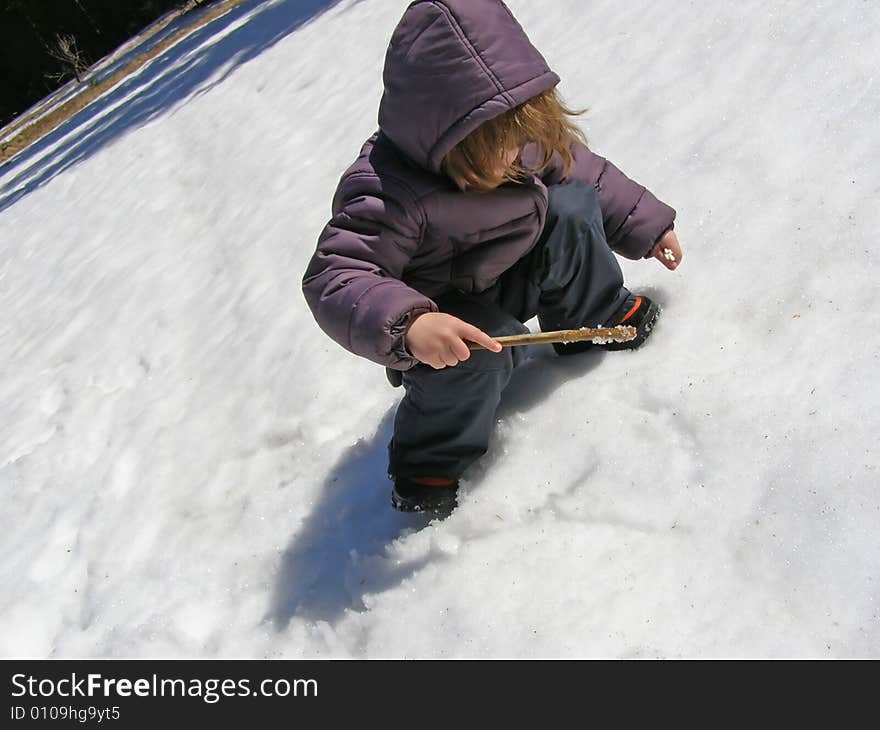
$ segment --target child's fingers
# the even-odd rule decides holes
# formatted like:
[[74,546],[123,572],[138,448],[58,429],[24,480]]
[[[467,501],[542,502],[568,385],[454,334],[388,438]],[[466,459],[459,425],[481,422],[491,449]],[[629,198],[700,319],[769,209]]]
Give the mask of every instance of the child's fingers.
[[466,324],[461,333],[462,338],[483,346],[487,349],[494,352],[501,352],[502,346],[492,338],[477,327]]
[[457,358],[457,361],[462,361],[467,360],[470,356],[470,350],[465,342],[460,338],[456,337],[450,345],[450,354]]
[[676,262],[680,263],[682,256],[682,251],[680,243],[674,231],[670,230],[663,239],[663,248],[668,249]]
[[675,270],[680,262],[680,250],[676,251],[677,247],[673,248],[664,246],[658,243],[653,250],[653,256],[669,270]]
[[[447,367],[454,367],[469,357],[470,352],[465,344],[458,338],[453,338],[445,344],[439,346],[435,353],[427,363],[436,369],[443,369]],[[461,348],[464,348],[463,353]]]

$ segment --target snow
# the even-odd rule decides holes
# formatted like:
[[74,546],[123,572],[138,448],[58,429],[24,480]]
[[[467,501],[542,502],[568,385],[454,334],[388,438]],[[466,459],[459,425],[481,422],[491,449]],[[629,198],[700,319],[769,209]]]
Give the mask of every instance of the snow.
[[173,47],[56,132],[0,168],[0,478],[4,507],[0,520],[0,655],[43,657],[553,657],[880,656],[880,574],[877,375],[880,333],[875,238],[880,226],[880,96],[875,85],[880,11],[875,3],[594,2],[509,0],[510,7],[561,77],[564,96],[591,109],[583,122],[593,148],[676,207],[683,262],[673,274],[657,261],[623,262],[628,284],[665,305],[654,334],[642,350],[556,359],[548,346],[536,346],[505,395],[491,452],[467,475],[460,508],[442,523],[390,510],[385,451],[399,390],[389,388],[381,368],[344,352],[317,329],[300,294],[301,275],[325,221],[337,179],[375,127],[385,46],[405,1],[250,2]]

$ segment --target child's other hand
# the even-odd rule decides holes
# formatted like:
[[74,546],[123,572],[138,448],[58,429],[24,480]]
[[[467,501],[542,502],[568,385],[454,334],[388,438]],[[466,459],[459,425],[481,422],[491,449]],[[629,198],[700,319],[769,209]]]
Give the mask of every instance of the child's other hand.
[[[657,259],[670,270],[676,270],[682,259],[682,254],[681,247],[674,230],[668,230],[655,245],[651,252],[653,257]],[[665,253],[666,248],[671,252],[672,258],[668,258]]]
[[476,327],[448,314],[430,312],[419,315],[409,324],[405,337],[405,343],[410,352],[419,361],[437,369],[453,366],[469,358],[471,354],[466,341],[475,342],[494,352],[500,352],[502,348],[500,344]]

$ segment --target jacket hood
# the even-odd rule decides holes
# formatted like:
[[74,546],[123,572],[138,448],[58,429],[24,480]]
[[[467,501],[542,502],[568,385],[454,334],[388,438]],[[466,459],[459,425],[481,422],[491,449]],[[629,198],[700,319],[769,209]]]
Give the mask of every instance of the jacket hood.
[[386,136],[414,162],[434,173],[439,173],[442,160],[451,149],[482,123],[557,85],[560,79],[548,66],[504,3],[499,0],[418,0],[408,7],[393,34],[386,56],[383,78],[384,91],[379,110],[379,125]]

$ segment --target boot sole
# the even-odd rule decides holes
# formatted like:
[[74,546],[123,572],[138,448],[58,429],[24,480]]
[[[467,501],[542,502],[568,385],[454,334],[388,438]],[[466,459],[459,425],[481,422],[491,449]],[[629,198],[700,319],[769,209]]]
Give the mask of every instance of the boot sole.
[[457,507],[457,500],[453,499],[451,502],[428,504],[424,504],[403,498],[394,492],[392,492],[391,501],[393,508],[401,512],[431,514],[441,516],[447,516]]

